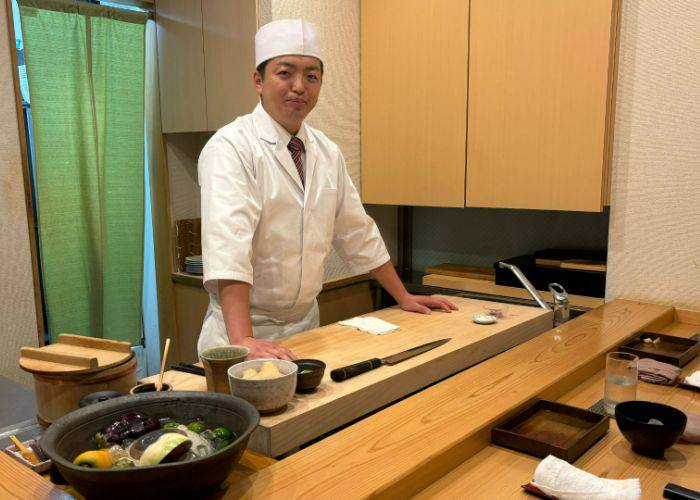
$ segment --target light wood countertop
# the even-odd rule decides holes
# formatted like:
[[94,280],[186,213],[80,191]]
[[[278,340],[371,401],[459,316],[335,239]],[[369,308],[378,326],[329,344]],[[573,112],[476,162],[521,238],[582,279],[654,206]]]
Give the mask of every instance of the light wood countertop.
[[[515,305],[509,305],[507,316],[492,325],[477,325],[472,322],[472,315],[483,312],[484,306],[504,306],[496,303],[457,297],[449,297],[460,309],[448,314],[436,311],[429,315],[410,313],[395,307],[375,311],[371,315],[399,326],[399,330],[386,335],[376,336],[337,324],[332,324],[282,339],[278,342],[289,348],[300,358],[311,358],[323,360],[327,367],[321,384],[313,394],[296,394],[284,412],[261,416],[260,424],[249,440],[249,448],[269,456],[277,456],[440,380],[530,339],[551,328],[552,314],[539,308]],[[330,381],[331,370],[368,359],[390,355],[407,349],[444,338],[452,338],[447,344],[393,366],[385,366],[341,383]],[[177,390],[206,390],[205,377],[168,371],[163,378]]]
[[[397,403],[253,475],[247,481],[231,485],[224,498],[256,497],[295,498],[388,496],[410,496],[422,491],[489,445],[491,427],[537,397],[548,399],[560,398],[602,369],[605,354],[636,333],[669,317],[673,320],[673,308],[624,300],[616,300]],[[492,476],[488,480],[498,481],[498,476]]]
[[[610,431],[573,464],[598,476],[613,479],[640,478],[644,499],[661,499],[664,486],[670,482],[696,490],[700,490],[700,445],[679,442],[666,452],[663,460],[640,456],[632,452],[629,444],[621,434],[614,419],[610,419]],[[491,444],[444,476],[419,494],[417,498],[468,498],[472,499],[513,498],[533,498],[519,487],[530,481],[540,459],[529,455]],[[668,404],[686,412],[700,414],[700,393],[678,388],[638,382],[637,399]],[[580,385],[558,399],[559,402],[586,409],[603,397],[605,369],[602,369]],[[653,330],[661,333],[687,338],[700,330],[700,315],[697,323],[675,323]],[[700,356],[681,369],[684,375],[700,369]]]

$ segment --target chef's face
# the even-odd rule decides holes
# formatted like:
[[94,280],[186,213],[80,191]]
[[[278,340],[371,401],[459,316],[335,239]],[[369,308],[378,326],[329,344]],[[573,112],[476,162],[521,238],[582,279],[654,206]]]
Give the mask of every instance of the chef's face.
[[307,115],[316,105],[322,81],[322,65],[319,59],[309,56],[300,56],[290,55],[277,57],[268,61],[263,70],[263,75],[257,70],[254,74],[254,82],[256,91],[261,98],[265,109],[273,119],[282,125],[291,133],[296,133]]

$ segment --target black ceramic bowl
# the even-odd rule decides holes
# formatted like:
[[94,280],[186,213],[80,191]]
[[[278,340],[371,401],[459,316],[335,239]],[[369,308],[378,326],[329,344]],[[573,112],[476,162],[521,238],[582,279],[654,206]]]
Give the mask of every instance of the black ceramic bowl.
[[[683,432],[687,422],[687,416],[681,411],[668,405],[645,401],[628,401],[616,404],[615,415],[617,424],[624,437],[632,444],[632,450],[640,454],[656,456],[663,455],[664,450],[674,445]],[[648,423],[650,419],[655,419],[663,423],[663,425]]]
[[321,382],[326,366],[324,362],[316,359],[300,359],[293,362],[298,365],[298,370],[296,392],[304,393],[314,391]]
[[[218,393],[177,391],[130,395],[88,406],[65,415],[50,426],[41,437],[40,446],[51,459],[68,482],[81,494],[89,498],[168,498],[198,497],[220,485],[240,458],[247,445],[250,435],[258,424],[259,414],[251,404],[239,398]],[[156,418],[169,417],[184,422],[200,418],[211,428],[222,426],[229,428],[237,437],[231,445],[207,457],[185,462],[130,468],[92,469],[73,465],[72,460],[81,452],[94,448],[93,435],[124,414],[133,411],[137,411]]]

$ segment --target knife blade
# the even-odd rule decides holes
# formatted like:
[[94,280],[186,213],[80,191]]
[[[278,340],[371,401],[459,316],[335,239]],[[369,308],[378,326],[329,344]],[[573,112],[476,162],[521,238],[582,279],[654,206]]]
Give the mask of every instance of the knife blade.
[[330,378],[336,382],[340,382],[369,371],[379,367],[384,364],[393,365],[443,345],[452,339],[448,338],[427,343],[383,358],[374,358],[350,365],[332,370]]

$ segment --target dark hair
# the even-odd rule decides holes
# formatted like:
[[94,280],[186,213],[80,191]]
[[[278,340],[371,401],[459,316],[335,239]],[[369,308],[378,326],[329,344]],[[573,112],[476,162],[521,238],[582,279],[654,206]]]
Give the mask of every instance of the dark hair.
[[[261,79],[265,80],[264,79],[266,66],[271,59],[267,59],[269,60],[264,61],[257,66],[256,68],[257,72],[261,75]],[[324,69],[323,61],[320,61],[320,70],[322,75],[323,75]]]

